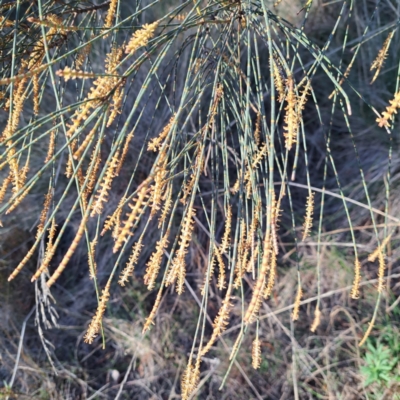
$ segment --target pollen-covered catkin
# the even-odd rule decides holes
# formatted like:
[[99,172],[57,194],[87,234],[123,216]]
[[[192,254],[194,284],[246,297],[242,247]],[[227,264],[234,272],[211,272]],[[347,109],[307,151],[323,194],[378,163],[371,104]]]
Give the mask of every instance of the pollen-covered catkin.
[[99,332],[100,332],[102,320],[107,306],[108,301],[110,297],[110,292],[111,280],[109,280],[106,285],[102,292],[102,294],[98,306],[97,310],[95,314],[92,319],[92,320],[84,337],[85,344],[86,343],[92,344],[94,340]]
[[352,287],[351,291],[351,295],[350,293],[352,299],[357,299],[359,298],[359,294],[361,278],[361,266],[360,262],[356,256],[354,268],[354,278]]
[[378,258],[380,253],[385,250],[385,248],[389,242],[391,238],[392,234],[389,234],[376,249],[368,256],[368,260],[369,262],[373,262]]
[[300,304],[302,297],[303,294],[302,289],[300,284],[298,287],[297,294],[295,300],[294,306],[292,314],[292,320],[294,321],[298,320],[299,314]]
[[395,94],[394,99],[389,101],[390,105],[386,109],[386,110],[382,112],[382,117],[377,118],[376,121],[377,122],[379,127],[389,127],[389,122],[394,116],[394,114],[397,114],[397,109],[400,108],[400,91]]
[[252,347],[252,367],[257,370],[258,369],[260,368],[261,364],[261,343],[258,337],[256,337],[253,342]]
[[157,27],[159,22],[157,21],[151,24],[147,24],[143,25],[142,29],[135,32],[129,42],[125,48],[125,53],[131,55],[135,53],[139,48],[147,45],[149,41],[154,35],[155,30]]
[[152,139],[151,140],[148,145],[148,151],[152,151],[155,152],[159,150],[167,137],[174,124],[175,120],[175,115],[173,115],[166,126],[163,129],[157,137]]
[[125,283],[128,282],[130,276],[132,276],[136,264],[137,264],[139,257],[141,251],[143,247],[142,241],[142,237],[140,237],[139,241],[135,243],[133,247],[132,248],[132,253],[126,266],[122,272],[119,279],[118,283],[122,286],[125,286]]
[[163,287],[161,287],[158,292],[156,299],[150,314],[148,318],[146,320],[143,329],[142,334],[146,333],[150,328],[151,325],[154,324],[154,319],[155,317],[161,302],[162,292]]
[[96,195],[96,200],[93,202],[91,215],[92,217],[103,212],[104,203],[107,202],[109,190],[111,189],[112,182],[115,176],[115,171],[119,161],[119,151],[117,151],[108,164],[106,172],[99,189]]
[[144,282],[147,286],[149,291],[150,290],[154,289],[156,280],[161,266],[161,264],[165,249],[167,248],[169,242],[168,241],[169,231],[167,231],[160,241],[157,242],[155,251],[152,254],[148,263],[147,262],[147,267],[146,272],[144,278]]
[[297,109],[297,98],[294,89],[294,80],[292,76],[289,76],[286,82],[287,90],[287,96],[286,98],[287,104],[285,108],[285,114],[284,121],[285,123],[284,128],[285,146],[287,150],[290,150],[297,141],[299,123]]
[[312,331],[310,332],[315,332],[318,327],[320,324],[321,316],[321,312],[318,306],[317,307],[315,310],[314,319],[310,329]]
[[396,30],[392,30],[389,34],[386,39],[381,49],[380,49],[376,58],[373,62],[370,69],[372,72],[375,68],[376,71],[370,83],[374,83],[378,76],[385,61],[390,45],[392,39]]
[[221,246],[220,251],[221,249],[221,253],[225,253],[227,250],[230,244],[231,227],[232,223],[232,206],[228,205],[225,223],[225,228],[224,233],[222,239]]
[[166,283],[167,286],[170,285],[177,279],[177,283],[176,290],[179,295],[183,293],[184,287],[184,283],[186,272],[186,262],[185,260],[187,252],[187,249],[192,239],[192,234],[194,227],[195,220],[194,219],[196,211],[193,207],[190,206],[184,219],[179,243],[179,248],[176,253],[171,265],[170,270],[167,276]]
[[306,211],[304,224],[303,226],[304,228],[302,240],[303,241],[307,238],[310,233],[312,226],[313,221],[314,201],[314,193],[310,193],[308,197],[307,196]]
[[142,210],[147,197],[148,197],[147,192],[147,187],[145,184],[140,190],[138,194],[137,198],[134,199],[133,204],[129,205],[131,212],[127,214],[128,218],[124,222],[124,224],[119,231],[113,248],[113,252],[116,253],[132,233],[131,230],[135,223],[139,217]]
[[229,287],[217,316],[215,318],[213,325],[213,332],[211,337],[209,341],[206,345],[202,350],[200,355],[203,356],[209,351],[214,343],[221,334],[225,331],[228,324],[229,320],[230,313],[233,307],[232,300],[231,291],[231,287]]

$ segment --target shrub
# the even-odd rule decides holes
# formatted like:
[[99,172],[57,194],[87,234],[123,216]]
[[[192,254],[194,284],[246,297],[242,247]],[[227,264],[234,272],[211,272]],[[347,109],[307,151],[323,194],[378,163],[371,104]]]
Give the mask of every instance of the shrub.
[[[143,327],[143,335],[151,328],[162,300],[173,286],[180,297],[190,283],[200,297],[200,311],[181,387],[183,398],[190,398],[198,384],[202,359],[226,330],[233,313],[240,314],[241,328],[231,351],[231,369],[245,335],[254,334],[252,367],[261,368],[259,320],[263,302],[274,293],[284,230],[292,239],[294,252],[288,256],[297,267],[297,290],[293,295],[292,320],[298,320],[304,292],[299,246],[312,236],[317,244],[318,295],[310,330],[315,333],[321,321],[321,254],[323,229],[334,226],[324,207],[329,195],[338,198],[349,228],[354,269],[352,299],[358,298],[364,273],[358,245],[360,237],[355,227],[352,204],[366,208],[378,244],[367,260],[378,263],[376,308],[359,344],[363,344],[373,329],[385,285],[386,251],[395,228],[389,228],[389,221],[400,222],[389,213],[392,136],[387,157],[386,191],[384,211],[373,205],[355,132],[360,120],[381,135],[391,135],[399,106],[399,76],[390,79],[390,90],[380,104],[365,88],[365,74],[375,86],[390,77],[384,61],[398,55],[397,21],[392,21],[386,5],[367,6],[365,20],[358,20],[354,2],[345,0],[331,11],[336,16],[330,30],[315,37],[307,32],[309,17],[321,11],[310,0],[283,18],[279,13],[280,3],[223,1],[205,3],[186,1],[178,5],[155,2],[130,4],[113,0],[99,4],[72,1],[24,2],[8,3],[2,6],[2,105],[7,114],[3,123],[1,166],[4,178],[0,192],[2,221],[5,225],[29,211],[37,219],[34,243],[7,279],[16,279],[31,258],[38,257],[38,266],[30,280],[41,280],[43,293],[56,284],[62,285],[76,250],[85,251],[98,305],[84,337],[91,344],[101,335],[104,343],[103,320],[111,293],[117,283],[122,286],[139,275],[148,289],[157,291],[153,307]],[[358,167],[362,201],[352,200],[347,192],[348,177],[339,166],[341,146],[354,152],[347,162]],[[215,292],[222,298],[211,331],[207,331],[208,307]],[[367,57],[363,49],[375,40],[383,44],[368,61],[372,72],[353,71],[364,67]],[[188,272],[201,268],[202,282],[191,281]],[[62,245],[67,246],[60,261],[54,262]],[[201,261],[196,261],[195,245],[201,248]],[[67,239],[68,227],[74,228],[74,238]],[[336,137],[335,124],[345,127]],[[308,148],[320,148],[320,158]],[[327,189],[335,181],[337,193]],[[40,211],[35,204],[40,199],[44,203]],[[383,218],[383,227],[377,225],[377,217]],[[389,21],[385,26],[379,22],[379,17]],[[350,79],[358,73],[360,82]]]

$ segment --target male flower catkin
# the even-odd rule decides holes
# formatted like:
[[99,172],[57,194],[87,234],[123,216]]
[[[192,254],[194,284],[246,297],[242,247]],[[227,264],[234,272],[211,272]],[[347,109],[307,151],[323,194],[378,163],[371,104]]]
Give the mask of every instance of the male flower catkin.
[[132,249],[132,253],[126,266],[122,272],[120,276],[120,278],[118,282],[121,286],[125,286],[125,283],[128,282],[130,276],[132,276],[134,269],[135,265],[136,265],[139,258],[140,253],[143,246],[142,241],[142,237],[140,237],[139,241],[135,243]]
[[259,369],[261,365],[261,343],[258,337],[255,339],[254,340],[252,346],[252,367],[255,369]]
[[288,91],[286,101],[287,99],[287,105],[285,108],[285,114],[284,121],[285,123],[284,128],[285,146],[287,150],[290,150],[297,140],[298,130],[299,121],[297,111],[296,112],[297,98],[294,89],[294,80],[292,76],[289,76],[286,82],[287,89]]
[[390,45],[392,39],[396,30],[392,30],[389,34],[385,41],[376,58],[372,64],[370,69],[371,71],[375,69],[377,69],[376,70],[375,74],[370,83],[371,85],[376,80],[378,76],[386,58]]
[[306,213],[305,218],[303,235],[302,240],[303,241],[306,239],[310,232],[312,227],[313,218],[314,202],[314,193],[310,193],[308,197],[307,198],[306,209]]
[[176,290],[179,295],[183,293],[184,287],[184,283],[186,272],[186,265],[185,258],[187,253],[187,249],[189,245],[192,238],[192,234],[194,227],[195,220],[194,219],[196,210],[192,206],[188,210],[183,222],[183,225],[180,237],[179,247],[173,260],[171,268],[167,276],[166,283],[167,286],[172,284],[177,277],[178,279],[177,286]]
[[400,108],[400,91],[395,94],[394,99],[389,101],[390,105],[386,109],[386,110],[382,112],[382,117],[377,118],[376,121],[377,122],[379,127],[389,127],[389,122],[392,118],[397,112],[397,109]]
[[99,332],[101,327],[101,322],[106,309],[107,305],[110,295],[110,287],[111,281],[109,280],[106,285],[102,292],[102,295],[100,299],[96,313],[93,318],[84,337],[85,343],[92,343]]
[[125,48],[125,53],[132,55],[141,47],[146,46],[149,41],[154,35],[155,30],[158,25],[158,21],[151,24],[147,24],[143,25],[142,29],[135,32],[129,42]]

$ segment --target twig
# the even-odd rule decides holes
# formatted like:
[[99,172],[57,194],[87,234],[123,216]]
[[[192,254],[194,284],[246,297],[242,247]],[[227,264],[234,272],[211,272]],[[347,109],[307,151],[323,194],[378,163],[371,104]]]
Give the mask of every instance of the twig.
[[12,388],[14,382],[18,368],[20,358],[22,350],[24,335],[25,335],[26,325],[33,313],[36,308],[36,304],[31,310],[24,320],[22,325],[20,338],[18,347],[17,356],[11,379],[9,385],[8,383],[9,388]]

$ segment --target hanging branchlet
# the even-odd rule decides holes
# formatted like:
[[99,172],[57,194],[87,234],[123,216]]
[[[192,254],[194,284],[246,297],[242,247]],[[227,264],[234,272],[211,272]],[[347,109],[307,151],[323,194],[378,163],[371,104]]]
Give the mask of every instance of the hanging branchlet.
[[121,286],[125,286],[125,284],[133,274],[134,268],[138,261],[140,253],[143,247],[142,240],[142,236],[141,236],[138,242],[136,242],[132,248],[132,253],[126,266],[123,271],[122,271],[118,282]]
[[309,235],[312,227],[313,221],[314,201],[314,193],[310,192],[307,198],[306,209],[305,220],[303,226],[304,228],[302,240],[303,242]]
[[376,70],[376,71],[370,83],[371,84],[373,84],[377,78],[381,70],[387,56],[391,41],[393,37],[396,30],[392,30],[389,34],[386,39],[381,49],[380,49],[376,58],[373,62],[370,69],[371,71]]
[[107,306],[108,301],[110,297],[110,292],[111,280],[109,280],[106,285],[102,292],[101,298],[100,299],[97,310],[95,314],[92,319],[92,320],[84,337],[84,342],[91,344],[94,340],[100,331],[103,317]]

